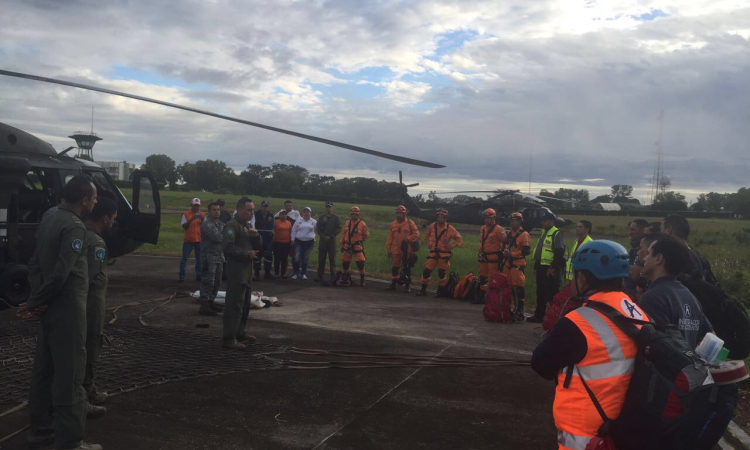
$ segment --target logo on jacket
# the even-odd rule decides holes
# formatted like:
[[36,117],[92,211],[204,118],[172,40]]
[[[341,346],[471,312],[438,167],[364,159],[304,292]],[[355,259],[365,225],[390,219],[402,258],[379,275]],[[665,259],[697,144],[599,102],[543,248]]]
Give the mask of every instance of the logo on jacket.
[[622,299],[621,306],[622,311],[626,314],[631,318],[637,318],[636,315],[638,315],[638,318],[643,318],[643,316],[634,303],[632,303],[627,299]]
[[82,240],[78,239],[74,239],[71,243],[71,246],[74,252],[80,252],[83,246]]
[[687,304],[685,304],[684,307],[685,316],[686,318],[690,318],[691,314],[691,310],[689,305]]
[[95,253],[96,259],[100,261],[104,261],[106,255],[106,251],[102,248],[98,248]]

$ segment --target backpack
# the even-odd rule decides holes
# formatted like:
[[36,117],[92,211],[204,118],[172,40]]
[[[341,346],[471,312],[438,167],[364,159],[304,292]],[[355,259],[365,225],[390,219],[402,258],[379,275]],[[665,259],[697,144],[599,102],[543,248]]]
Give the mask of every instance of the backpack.
[[346,287],[351,286],[351,274],[340,271],[337,271],[335,275],[329,280],[322,283],[324,286],[335,287]]
[[469,272],[457,282],[453,292],[453,298],[461,300],[465,298],[469,294],[472,282],[476,281],[478,278],[472,273],[474,272]]
[[445,285],[438,288],[437,293],[437,297],[453,297],[454,292],[459,281],[457,274],[454,272],[450,272],[448,279]]
[[702,279],[680,277],[680,281],[696,298],[700,303],[704,314],[712,325],[718,337],[724,340],[724,345],[730,352],[727,358],[741,360],[750,356],[750,319],[744,307],[735,299],[730,297],[718,286]]
[[550,331],[558,320],[563,317],[569,312],[581,306],[582,304],[580,297],[574,297],[572,293],[572,288],[570,284],[568,284],[557,294],[553,298],[552,304],[546,311],[542,324],[543,329],[546,331]]
[[500,273],[496,273],[491,276],[488,285],[488,290],[485,296],[483,313],[486,320],[491,322],[506,323],[511,321],[512,314],[512,310],[511,306],[514,302],[513,293],[512,288],[506,276]]
[[[587,306],[603,314],[611,320],[637,344],[638,349],[632,377],[620,415],[614,420],[607,418],[603,409],[582,377],[582,383],[604,422],[597,437],[604,439],[609,434],[618,450],[644,450],[711,449],[721,437],[733,415],[736,397],[732,400],[732,392],[736,393],[736,385],[718,386],[713,383],[708,364],[695,354],[675,325],[663,326],[626,317],[607,304],[589,300]],[[565,382],[566,387],[574,369],[570,365]],[[642,325],[640,331],[634,324]]]

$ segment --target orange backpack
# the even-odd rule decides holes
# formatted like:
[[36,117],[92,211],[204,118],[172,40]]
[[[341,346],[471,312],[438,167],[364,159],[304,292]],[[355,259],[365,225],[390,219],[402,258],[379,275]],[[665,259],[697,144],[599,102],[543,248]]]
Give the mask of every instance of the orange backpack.
[[474,272],[470,272],[461,278],[454,289],[453,298],[458,299],[464,299],[470,292],[472,284],[475,281],[479,278],[472,273]]

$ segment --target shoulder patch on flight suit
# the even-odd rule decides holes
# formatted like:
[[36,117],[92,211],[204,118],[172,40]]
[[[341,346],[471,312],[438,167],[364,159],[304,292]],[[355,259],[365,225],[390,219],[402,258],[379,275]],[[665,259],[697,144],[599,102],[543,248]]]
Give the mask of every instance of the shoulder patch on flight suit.
[[233,230],[232,229],[228,229],[230,230],[227,230],[227,235],[231,236],[233,234]]
[[71,246],[75,253],[76,252],[80,252],[83,246],[83,244],[82,240],[78,239],[74,239],[71,243]]
[[95,255],[97,260],[101,261],[105,261],[104,260],[106,256],[106,252],[104,248],[97,248],[95,251]]

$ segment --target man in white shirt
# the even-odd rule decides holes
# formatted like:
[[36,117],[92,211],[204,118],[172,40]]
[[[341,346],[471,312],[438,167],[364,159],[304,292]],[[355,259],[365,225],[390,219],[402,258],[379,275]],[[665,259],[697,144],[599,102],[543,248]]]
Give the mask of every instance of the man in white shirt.
[[287,211],[287,218],[292,224],[301,217],[299,211],[293,209],[293,204],[291,200],[287,200],[284,204],[284,208],[275,214],[274,218],[278,218],[281,211]]

